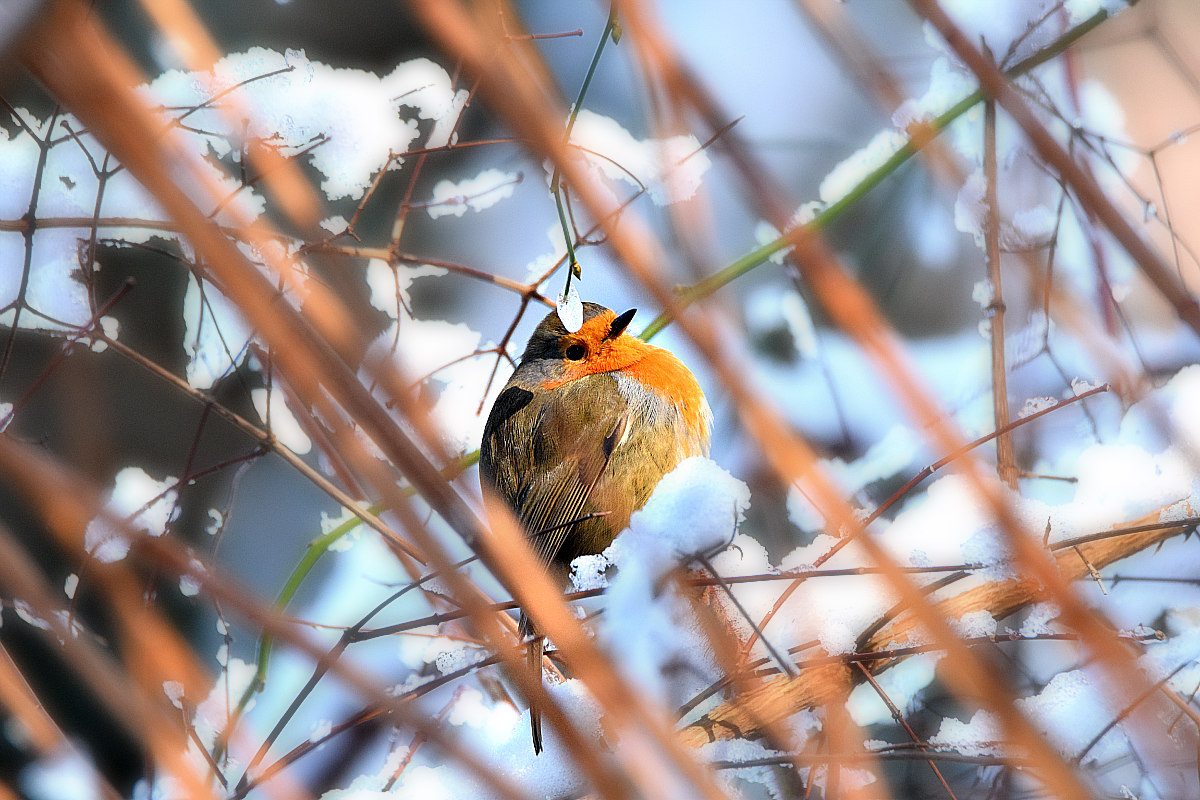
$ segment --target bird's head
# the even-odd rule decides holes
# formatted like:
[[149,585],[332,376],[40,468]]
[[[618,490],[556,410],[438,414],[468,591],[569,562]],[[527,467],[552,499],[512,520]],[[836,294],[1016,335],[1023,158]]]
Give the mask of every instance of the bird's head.
[[531,337],[522,358],[522,368],[537,371],[545,388],[553,388],[586,375],[613,371],[627,367],[642,359],[649,351],[658,349],[626,333],[626,329],[637,309],[632,309],[619,315],[597,303],[584,303],[584,321],[579,330],[572,332],[566,330],[556,312],[550,312],[537,327]]

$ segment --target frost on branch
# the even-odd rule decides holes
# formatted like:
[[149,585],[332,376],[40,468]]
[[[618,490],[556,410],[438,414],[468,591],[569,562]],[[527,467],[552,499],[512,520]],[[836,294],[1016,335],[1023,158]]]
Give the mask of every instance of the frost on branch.
[[[404,63],[382,77],[366,71],[336,68],[310,60],[301,52],[255,49],[225,56],[206,74],[170,70],[139,90],[167,127],[196,157],[194,164],[227,193],[221,206],[201,208],[224,225],[262,216],[267,202],[255,184],[239,182],[219,165],[237,169],[247,139],[308,164],[322,176],[321,189],[330,200],[361,198],[380,170],[401,168],[406,149],[447,145],[467,93],[454,90],[447,72],[424,58]],[[190,259],[190,247],[174,231],[157,204],[69,113],[40,121],[23,109],[15,110],[24,126],[0,129],[0,220],[16,222],[35,204],[40,224],[28,249],[20,232],[0,232],[0,309],[0,322],[38,330],[84,326],[91,316],[89,291],[95,255],[89,244],[131,246],[155,239],[171,241]],[[217,288],[192,277],[184,304],[189,383],[206,390],[245,357],[249,332]],[[298,304],[307,265],[295,256],[295,244],[238,243],[253,263],[265,263],[257,247],[273,247],[272,259],[291,264],[289,300]],[[39,149],[47,152],[39,183],[35,184]],[[12,306],[27,272],[28,284],[19,307]],[[502,189],[487,195],[499,200]]]
[[615,120],[584,109],[579,113],[571,132],[570,143],[578,148],[590,167],[611,181],[621,181],[639,188],[647,188],[652,199],[658,206],[688,200],[694,195],[711,163],[694,135],[681,135],[662,140],[637,140]]
[[[228,55],[215,64],[210,76],[172,70],[157,78],[143,91],[149,101],[166,107],[201,108],[188,116],[188,124],[212,132],[204,140],[218,158],[228,157],[243,135],[261,141],[287,155],[312,148],[307,161],[325,177],[320,188],[331,199],[361,197],[377,171],[388,164],[389,155],[408,151],[420,137],[419,119],[436,123],[424,144],[432,148],[446,144],[466,92],[455,92],[445,69],[423,58],[404,63],[383,77],[361,70],[338,68],[310,60],[300,51],[277,52],[256,47],[244,53]],[[236,95],[244,107],[254,110],[246,119],[231,119],[219,109],[206,106],[214,91],[239,85]]]
[[116,475],[115,484],[105,507],[105,516],[98,517],[89,524],[86,533],[86,549],[93,557],[102,562],[116,561],[126,557],[130,544],[125,532],[119,525],[127,525],[129,530],[143,532],[153,536],[162,536],[176,509],[176,478],[168,477],[160,481],[154,479],[139,467],[127,467]]
[[520,179],[519,174],[507,173],[494,169],[487,169],[475,176],[456,183],[448,180],[441,181],[434,187],[433,196],[427,208],[429,216],[434,219],[447,215],[462,217],[468,210],[482,211],[511,196],[515,185]]

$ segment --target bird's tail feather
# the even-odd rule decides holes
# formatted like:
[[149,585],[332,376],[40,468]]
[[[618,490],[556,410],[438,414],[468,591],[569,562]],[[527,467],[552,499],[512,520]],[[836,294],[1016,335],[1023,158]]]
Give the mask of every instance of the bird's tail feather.
[[[544,638],[540,636],[535,636],[528,646],[528,662],[534,680],[540,683],[542,679],[542,663],[544,648]],[[540,711],[532,697],[529,703],[532,741],[535,754],[540,754],[543,749],[542,729]]]
[[[522,612],[519,623],[518,634],[522,638],[530,634],[534,634],[528,645],[527,652],[527,661],[532,680],[538,683],[542,682],[542,661],[544,653],[544,637],[536,634],[528,617]],[[543,741],[540,710],[531,694],[529,702],[532,742],[535,753],[540,755],[543,749]]]

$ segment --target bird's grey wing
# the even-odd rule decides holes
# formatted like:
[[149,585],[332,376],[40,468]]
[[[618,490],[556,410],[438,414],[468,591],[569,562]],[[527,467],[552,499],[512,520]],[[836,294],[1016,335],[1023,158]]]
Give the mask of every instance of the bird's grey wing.
[[527,414],[519,416],[521,411],[527,408],[534,398],[534,393],[518,385],[510,384],[497,396],[485,425],[480,450],[479,468],[481,481],[494,489],[514,507],[519,485],[519,467],[524,468],[528,464],[516,463],[523,454],[514,446],[531,433],[535,415]]

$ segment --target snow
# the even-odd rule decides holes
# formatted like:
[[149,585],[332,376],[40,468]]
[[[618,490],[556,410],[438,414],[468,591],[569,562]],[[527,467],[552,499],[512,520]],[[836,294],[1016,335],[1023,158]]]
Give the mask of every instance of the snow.
[[310,742],[316,743],[328,736],[332,729],[332,721],[328,719],[322,719],[312,725],[309,737]]
[[197,389],[210,389],[219,380],[229,373],[241,359],[250,336],[249,328],[231,302],[208,282],[203,283],[194,276],[189,276],[184,299],[183,317],[185,326],[184,348],[189,357],[186,374],[190,385]]
[[792,335],[794,345],[802,358],[818,358],[819,343],[814,325],[806,303],[800,294],[789,290],[782,295],[782,315],[785,320]]
[[959,637],[966,639],[973,639],[989,637],[995,635],[997,628],[997,623],[990,613],[983,610],[968,613],[956,620],[951,620],[952,626]]
[[602,554],[580,556],[573,560],[571,566],[571,579],[574,590],[579,591],[588,591],[607,588],[609,584],[606,573],[611,562]]
[[[765,221],[759,221],[754,230],[754,237],[756,242],[760,245],[771,245],[778,241],[782,235],[779,230],[769,223]],[[786,247],[777,251],[770,255],[768,260],[772,263],[779,265],[783,264],[786,255],[794,248],[790,247]]]
[[579,330],[583,324],[583,305],[577,289],[576,283],[572,282],[571,286],[558,296],[556,302],[556,311],[563,326],[567,331],[573,333]]
[[269,392],[266,388],[256,388],[251,390],[251,399],[261,421],[265,424],[269,423],[269,430],[276,439],[295,453],[302,454],[309,452],[311,448],[311,441],[289,407],[287,396],[279,386],[272,386]]
[[527,264],[524,279],[527,283],[537,281],[556,264],[564,260],[566,253],[566,246],[561,224],[556,221],[548,225],[544,232],[551,247],[550,252],[542,254]]
[[576,119],[570,135],[570,143],[582,153],[589,168],[611,181],[620,181],[638,188],[645,186],[655,204],[664,205],[688,200],[694,196],[711,164],[708,154],[700,149],[700,143],[693,134],[680,135],[662,139],[636,139],[615,120],[583,108]]
[[956,198],[954,219],[956,228],[961,232],[970,234],[974,239],[977,246],[981,248],[984,246],[984,234],[987,210],[985,201],[986,183],[982,170],[976,170],[967,177]]
[[[565,796],[579,791],[585,784],[550,726],[546,726],[545,751],[536,757],[530,747],[528,713],[518,716],[510,705],[503,703],[484,705],[478,702],[480,694],[467,691],[454,704],[465,704],[461,710],[451,709],[451,716],[460,715],[453,724],[462,742],[487,763],[491,773],[546,797]],[[400,798],[407,800],[468,797],[489,800],[498,796],[489,785],[456,765],[437,760],[432,764],[410,764],[390,792],[383,792],[383,787],[394,771],[385,768],[375,775],[360,775],[348,788],[325,792],[321,800],[378,800]],[[586,738],[596,741],[601,735],[596,709],[577,680],[559,684],[549,684],[546,688],[580,728]]]
[[961,544],[962,563],[983,565],[975,571],[988,580],[1009,580],[1019,577],[1012,562],[1012,554],[1007,543],[1003,539],[1002,535],[993,526],[980,523],[981,527]]
[[403,308],[411,308],[411,299],[410,290],[415,279],[426,277],[437,277],[447,274],[444,268],[427,265],[401,265],[393,269],[383,259],[370,259],[367,268],[367,283],[370,290],[370,301],[372,306],[386,313],[394,320],[399,318]]
[[869,143],[834,167],[821,183],[818,192],[821,201],[830,206],[842,199],[880,167],[908,142],[907,137],[894,130],[887,129],[879,132]]
[[340,528],[343,532],[327,546],[330,552],[344,552],[352,548],[362,534],[362,530],[358,516],[349,509],[344,508],[335,516],[322,511],[321,516],[321,535],[326,536]]
[[202,587],[203,583],[204,575],[206,571],[202,562],[192,557],[189,561],[189,572],[180,576],[179,585],[180,593],[186,597],[193,597],[197,595]]
[[98,798],[103,796],[102,787],[87,756],[74,748],[64,746],[37,760],[20,772],[19,783],[22,795],[32,800],[59,800],[63,798]]
[[52,624],[38,616],[34,612],[32,607],[27,601],[18,599],[13,602],[13,610],[21,620],[31,627],[41,630],[52,630]]
[[83,229],[40,230],[33,238],[27,301],[31,308],[66,325],[75,326],[86,324],[91,315],[84,283],[78,279],[80,243],[87,241],[88,232]]
[[1050,634],[1055,631],[1050,624],[1059,614],[1058,608],[1050,603],[1038,603],[1031,607],[1018,632],[1022,637],[1036,637]]
[[431,199],[427,205],[427,212],[432,219],[448,215],[461,217],[469,210],[478,212],[490,208],[513,194],[515,184],[520,180],[520,175],[493,169],[486,169],[475,176],[456,183],[448,180],[439,181],[434,187]]
[[1014,246],[1021,248],[1029,248],[1047,245],[1057,226],[1057,213],[1043,204],[1038,204],[1030,208],[1022,209],[1014,213],[1012,217],[1012,225],[1017,237]]
[[445,675],[455,672],[482,660],[488,655],[487,651],[480,648],[468,646],[464,643],[440,638],[430,641],[430,652],[434,656],[433,660],[439,672]]
[[[0,217],[7,219],[18,219],[26,212],[34,185],[34,172],[31,167],[37,163],[39,148],[37,142],[23,132],[12,137],[7,130],[0,129]],[[31,120],[27,109],[16,109],[22,118],[32,123],[35,131],[43,127],[37,120]],[[2,285],[12,286],[7,276]]]
[[1003,755],[1003,749],[997,745],[1003,738],[998,718],[993,713],[986,710],[978,710],[967,723],[952,717],[944,717],[937,733],[928,739],[928,743],[936,747],[962,753],[966,755]]
[[[105,513],[113,518],[124,520],[133,530],[145,532],[153,536],[162,536],[172,516],[176,511],[176,478],[168,476],[162,480],[155,480],[139,467],[126,467],[118,473],[105,507]],[[110,562],[123,559],[128,552],[129,543],[123,532],[101,515],[90,522],[85,533],[85,547],[100,562]]]
[[[921,654],[907,659],[876,677],[876,681],[884,693],[902,713],[907,713],[924,689],[934,680],[937,657]],[[893,715],[876,689],[868,683],[863,683],[852,690],[846,709],[855,723],[861,727],[889,722]]]
[[1071,380],[1071,390],[1077,396],[1082,395],[1090,391],[1100,388],[1103,384],[1099,382],[1088,381],[1077,377]]
[[730,542],[749,505],[750,496],[748,487],[710,459],[693,456],[683,461],[662,479],[646,504],[631,516],[629,527],[605,550],[608,558],[622,570],[636,563],[648,569],[652,579],[692,554],[709,554]]
[[[482,342],[481,335],[464,323],[453,323],[442,320],[425,320],[403,316],[377,337],[370,347],[365,363],[370,364],[381,358],[392,359],[401,372],[411,380],[430,378],[430,393],[436,397],[431,414],[445,436],[444,444],[453,453],[465,453],[475,449],[481,439],[487,409],[504,384],[503,375],[492,381],[487,393],[493,365],[488,358],[469,358],[478,351],[492,346]],[[375,384],[369,371],[364,373],[364,384]]]
[[[255,666],[236,657],[228,660],[209,694],[196,705],[192,723],[198,739],[210,753],[217,737],[225,729],[232,706],[250,684],[255,674]],[[187,698],[194,702],[196,698]]]
[[173,706],[179,709],[183,709],[183,702],[185,694],[183,684],[178,681],[169,680],[163,682],[163,690]]
[[[1056,674],[1039,694],[1017,700],[1017,708],[1068,758],[1085,756],[1084,748],[1094,737],[1111,724],[1121,709],[1111,702],[1112,696],[1095,685],[1084,670],[1075,670]],[[1106,733],[1095,746],[1086,751],[1086,758],[1102,762],[1128,754],[1131,746],[1118,724]]]
[[449,367],[445,370],[438,370],[450,362],[474,352],[480,343],[480,335],[464,323],[453,323],[442,320],[425,320],[405,317],[398,322],[398,328],[389,329],[378,336],[374,347],[395,345],[394,358],[406,373],[414,377],[424,376],[437,371],[439,376],[454,373],[454,367]]
[[1076,24],[1102,11],[1112,14],[1128,6],[1127,0],[1065,0],[1064,7],[1068,13],[1072,24]]
[[[770,797],[786,797],[778,771],[768,766],[752,766],[720,771],[718,777],[731,793],[733,797],[758,796],[751,791],[758,787],[763,787]],[[700,752],[705,762],[744,762],[771,757],[777,755],[760,740],[732,739],[716,741],[701,747]],[[738,793],[738,785],[735,781],[746,784],[747,794]]]
[[710,673],[712,664],[688,602],[673,592],[661,593],[658,583],[663,574],[678,565],[687,563],[691,554],[708,555],[728,544],[749,503],[749,489],[708,458],[694,457],[685,460],[663,478],[643,508],[632,515],[628,526],[603,553],[607,560],[617,567],[616,577],[610,582],[605,597],[606,612],[598,630],[601,640],[621,650],[618,667],[643,693],[668,707],[682,701],[677,683],[671,679],[679,664],[689,664],[696,674]]
[[[215,64],[209,76],[171,70],[153,81],[145,91],[152,99],[171,105],[188,107],[199,104],[221,89],[245,82],[235,93],[236,100],[254,112],[247,115],[245,136],[269,142],[286,153],[303,149],[318,141],[306,158],[324,177],[320,190],[331,199],[361,197],[377,171],[383,168],[392,154],[401,153],[414,144],[419,134],[417,120],[399,111],[404,107],[415,109],[417,118],[441,121],[455,118],[459,102],[446,71],[424,58],[398,65],[390,74],[381,77],[362,70],[335,68],[310,59],[301,51],[278,52],[255,46],[246,52],[228,55]],[[214,132],[208,139],[218,156],[225,156],[239,136],[232,125],[241,123],[214,109],[203,109],[190,117],[188,122]],[[446,142],[448,130],[436,130],[437,146]],[[276,70],[287,71],[263,78]]]
[[1058,401],[1052,397],[1033,397],[1025,399],[1023,406],[1018,410],[1017,414],[1018,418],[1025,418],[1050,408],[1056,405]]
[[[856,636],[895,603],[895,597],[877,575],[845,576],[805,581],[791,596],[765,630],[777,647],[791,647],[815,640],[830,654],[849,652],[853,648]],[[782,560],[779,566],[784,569],[804,569],[826,554],[835,541],[831,536],[820,535],[808,546],[795,549]],[[759,619],[772,608],[787,584],[783,582],[774,582],[754,593],[738,591],[739,597],[752,615]],[[862,565],[864,560],[856,545],[849,545],[822,566],[831,569]]]
[[[1120,432],[1121,438],[1132,446],[1142,443],[1150,452],[1159,451],[1165,454],[1168,449],[1175,449],[1184,455],[1200,451],[1200,420],[1194,412],[1196,402],[1200,402],[1200,365],[1192,364],[1178,371],[1165,386],[1151,396],[1134,405],[1122,420]],[[1161,423],[1163,413],[1169,421],[1169,429],[1164,429]],[[1174,448],[1166,447],[1174,443]]]
[[961,70],[953,67],[948,58],[942,57],[934,60],[931,69],[929,86],[925,94],[920,98],[907,100],[893,113],[892,122],[897,128],[905,130],[914,123],[929,121],[941,115],[977,89],[977,83],[973,77]]

